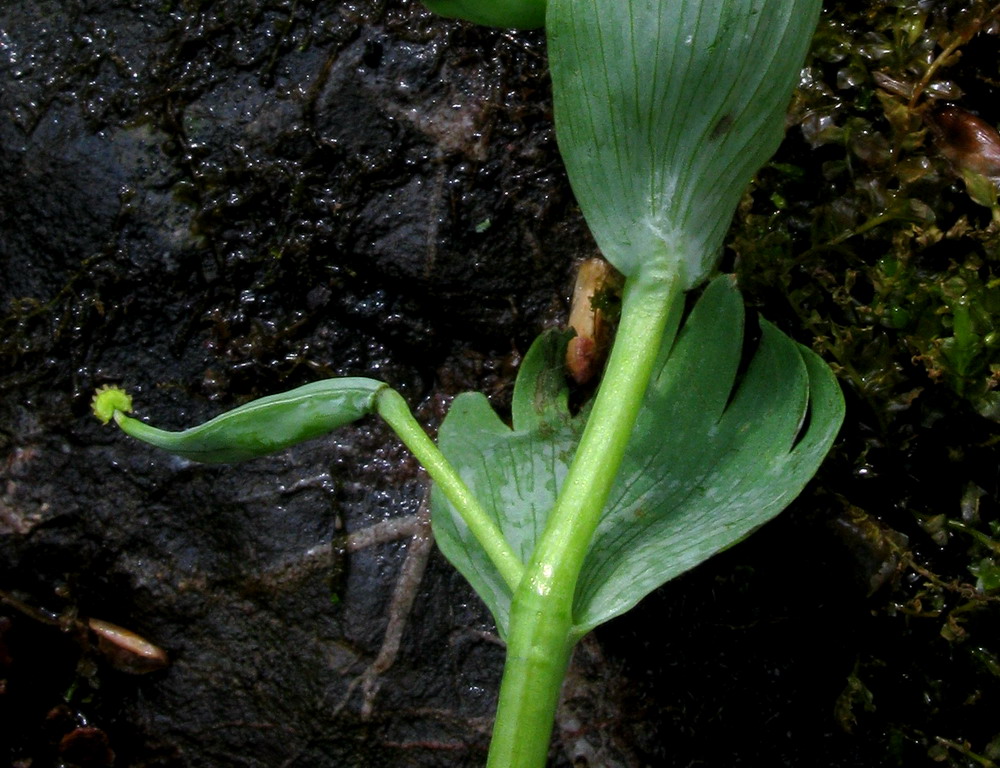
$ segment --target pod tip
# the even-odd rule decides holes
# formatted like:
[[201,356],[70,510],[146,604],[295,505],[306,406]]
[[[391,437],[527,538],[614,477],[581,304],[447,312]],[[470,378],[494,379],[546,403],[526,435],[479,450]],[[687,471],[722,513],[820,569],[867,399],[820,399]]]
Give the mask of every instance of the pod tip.
[[95,391],[91,404],[91,408],[94,415],[102,424],[107,424],[117,412],[128,413],[132,412],[132,398],[122,389],[116,386],[104,385]]

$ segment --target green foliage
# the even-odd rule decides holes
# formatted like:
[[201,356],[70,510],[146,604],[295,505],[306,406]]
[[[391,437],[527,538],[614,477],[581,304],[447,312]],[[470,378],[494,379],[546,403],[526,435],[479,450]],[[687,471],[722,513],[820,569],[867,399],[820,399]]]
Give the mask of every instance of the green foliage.
[[[456,398],[438,432],[438,446],[498,526],[520,561],[527,563],[552,509],[582,432],[586,414],[570,415],[562,361],[567,335],[552,331],[539,336],[525,356],[516,381],[512,406],[513,429],[505,426],[482,393],[465,393]],[[435,538],[440,550],[467,579],[492,612],[502,636],[507,633],[512,591],[438,488],[432,488],[432,521]]]
[[547,23],[558,141],[577,199],[604,256],[627,277],[644,268],[679,273],[686,289],[702,282],[714,267],[733,212],[750,177],[775,150],[783,135],[783,118],[820,9],[816,0],[731,2],[720,0],[694,3],[552,0]]
[[643,595],[743,538],[785,508],[801,491],[825,457],[841,425],[845,409],[841,392],[828,366],[811,351],[795,343],[764,320],[761,324],[762,336],[745,371],[740,371],[743,329],[743,301],[727,277],[714,280],[692,312],[664,364],[654,376],[607,509],[592,544],[578,589],[576,621],[584,631],[631,608]]
[[[743,306],[729,279],[720,277],[709,286],[678,334],[675,314],[622,465],[581,574],[574,605],[575,632],[580,634],[624,612],[659,585],[725,549],[780,512],[812,476],[831,445],[843,415],[843,402],[831,372],[816,356],[765,324],[762,338],[747,369],[741,373]],[[481,394],[465,394],[456,401],[440,430],[439,445],[526,563],[541,535],[569,467],[586,415],[569,413],[559,359],[563,344],[550,334],[537,341],[523,363],[514,395],[513,430],[503,424]],[[442,495],[433,496],[434,531],[442,551],[463,572],[492,610],[502,633],[507,629],[511,592]]]

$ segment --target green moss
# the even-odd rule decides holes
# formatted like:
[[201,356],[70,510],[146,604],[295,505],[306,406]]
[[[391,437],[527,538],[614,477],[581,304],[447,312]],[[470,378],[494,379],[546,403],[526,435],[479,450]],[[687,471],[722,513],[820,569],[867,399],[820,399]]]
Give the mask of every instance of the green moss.
[[[786,144],[742,202],[730,243],[742,287],[763,314],[812,345],[834,366],[849,397],[848,425],[821,481],[837,515],[860,509],[900,536],[896,577],[872,598],[875,619],[856,670],[847,677],[838,710],[840,720],[892,735],[897,765],[928,759],[952,766],[979,765],[1000,738],[991,714],[1000,694],[991,663],[1000,653],[995,627],[1000,614],[1000,517],[996,423],[1000,421],[1000,233],[997,211],[997,164],[989,146],[971,145],[934,122],[945,103],[963,118],[976,114],[990,130],[1000,121],[996,64],[1000,41],[987,31],[997,24],[986,4],[896,2],[827,8],[794,103]],[[988,725],[968,727],[977,718]]]
[[[900,377],[885,374],[916,361],[925,371],[924,385],[946,386],[989,418],[1000,419],[995,389],[1000,375],[1000,343],[992,329],[1000,326],[1000,232],[991,215],[997,193],[994,182],[980,175],[971,178],[953,160],[955,149],[932,139],[928,115],[940,102],[933,95],[960,96],[969,77],[992,92],[993,84],[975,71],[959,68],[958,50],[940,61],[941,46],[968,35],[972,12],[920,11],[916,5],[896,3],[860,14],[840,10],[823,21],[795,106],[790,152],[761,176],[758,189],[744,204],[734,246],[743,283],[752,290],[764,284],[787,286],[784,297],[820,342],[827,355],[847,372],[846,380],[865,395],[903,383]],[[963,100],[961,106],[974,112],[994,107]],[[831,312],[815,315],[807,308],[832,302]],[[913,94],[927,73],[935,75],[917,95]],[[973,36],[964,45],[979,44]]]

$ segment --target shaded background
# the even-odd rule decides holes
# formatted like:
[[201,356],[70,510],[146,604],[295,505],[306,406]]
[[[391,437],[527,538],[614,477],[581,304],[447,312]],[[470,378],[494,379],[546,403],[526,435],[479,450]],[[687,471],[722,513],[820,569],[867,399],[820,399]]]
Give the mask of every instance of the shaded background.
[[[473,766],[483,764],[503,655],[487,612],[451,567],[419,538],[425,479],[391,434],[372,420],[273,457],[233,467],[194,466],[129,442],[88,416],[94,387],[119,382],[134,392],[140,413],[176,429],[253,398],[329,375],[366,375],[391,382],[433,431],[456,393],[479,388],[504,412],[520,357],[541,328],[562,322],[575,263],[595,252],[564,178],[553,134],[543,34],[488,30],[434,18],[416,2],[12,0],[0,12],[0,623],[0,764],[132,766]],[[999,759],[997,602],[1000,595],[996,379],[1000,376],[997,207],[960,178],[971,151],[985,174],[1000,177],[1000,154],[937,126],[933,112],[945,101],[997,124],[1000,48],[989,7],[979,2],[829,3],[790,115],[787,141],[741,204],[723,265],[738,272],[749,303],[833,364],[849,398],[848,424],[820,476],[788,512],[743,544],[659,590],[632,613],[601,628],[576,654],[551,756],[553,766],[728,766],[989,765]],[[171,665],[144,675],[98,646],[86,619],[113,621],[165,649]]]

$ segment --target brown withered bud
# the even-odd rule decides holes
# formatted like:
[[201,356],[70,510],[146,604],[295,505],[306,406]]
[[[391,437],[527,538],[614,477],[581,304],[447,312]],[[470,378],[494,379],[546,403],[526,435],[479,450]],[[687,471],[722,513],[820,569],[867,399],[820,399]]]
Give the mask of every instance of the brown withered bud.
[[939,150],[953,165],[958,172],[968,171],[994,179],[1000,178],[1000,134],[995,127],[969,112],[955,106],[948,106],[936,110],[928,115],[927,121]]
[[89,619],[86,624],[96,637],[98,651],[115,669],[132,674],[144,674],[161,669],[169,663],[166,652],[135,633],[113,624],[97,619]]
[[595,300],[601,293],[614,289],[618,281],[618,275],[612,266],[602,259],[594,258],[585,261],[579,266],[572,296],[569,324],[577,334],[568,344],[566,355],[566,367],[569,374],[577,384],[586,384],[599,374],[603,367],[611,340],[611,324],[604,311],[595,305]]

